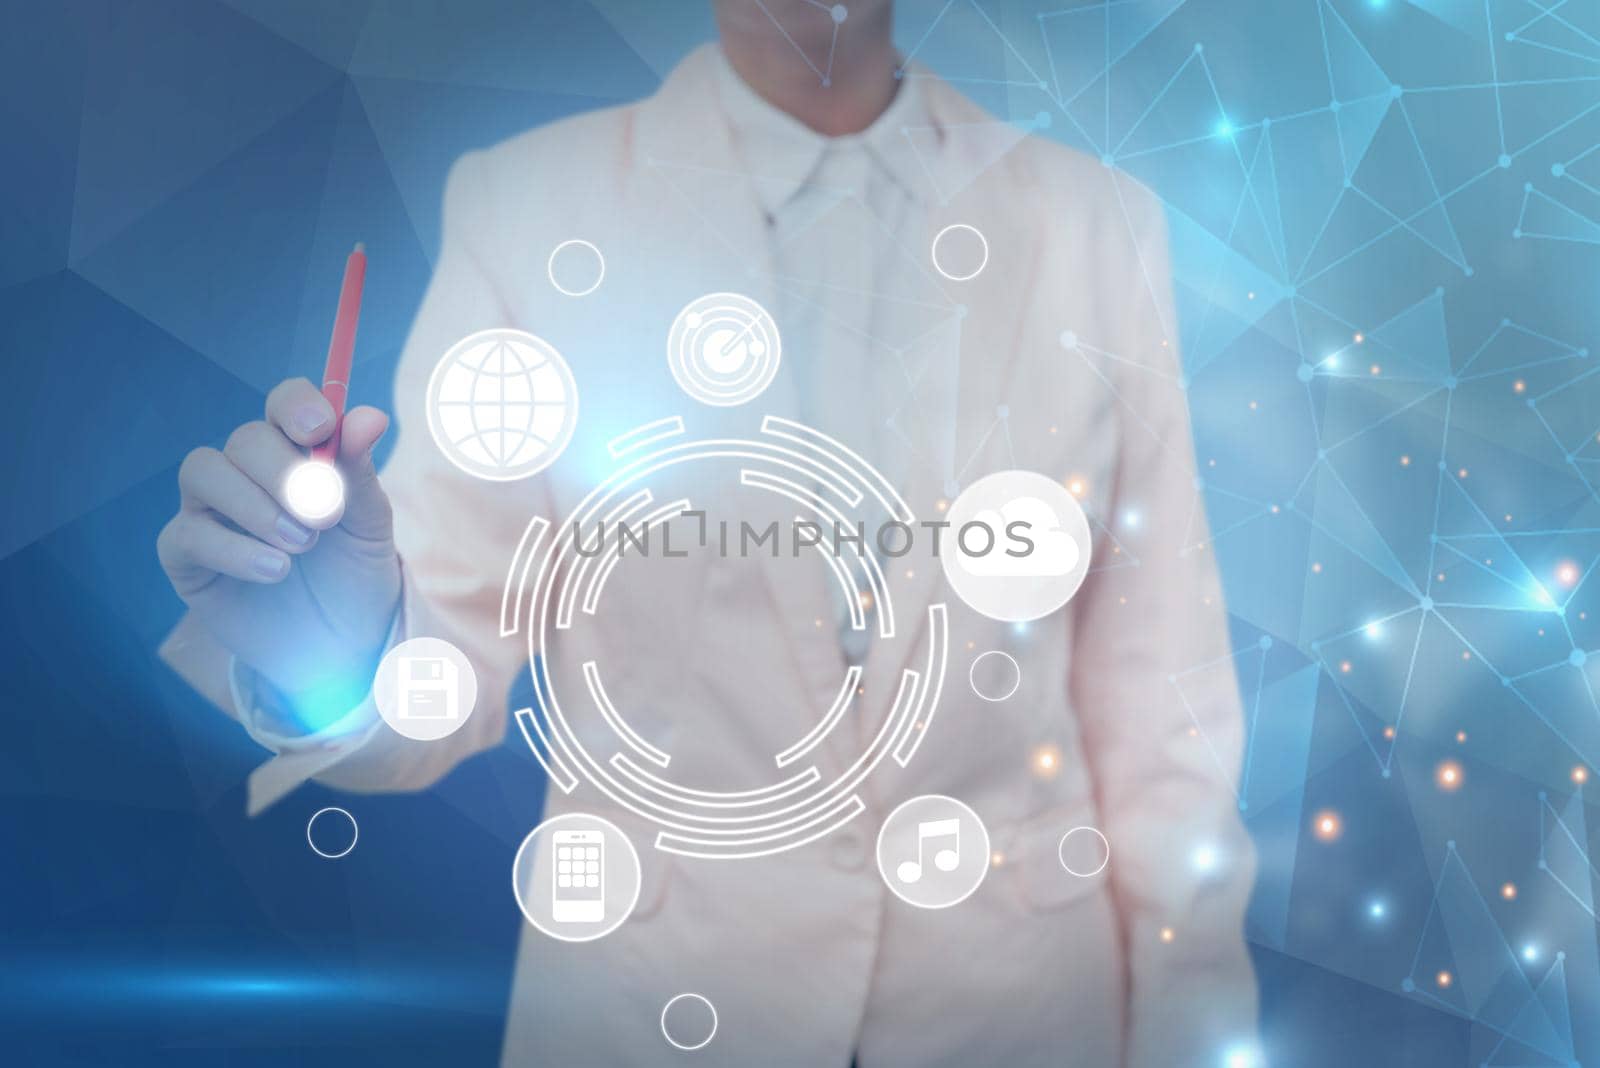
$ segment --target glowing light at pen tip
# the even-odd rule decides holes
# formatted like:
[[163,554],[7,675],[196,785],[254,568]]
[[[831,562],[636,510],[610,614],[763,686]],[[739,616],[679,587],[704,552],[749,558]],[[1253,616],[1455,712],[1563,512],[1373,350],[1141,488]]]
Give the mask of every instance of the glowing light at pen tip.
[[1062,761],[1061,752],[1057,746],[1048,743],[1036,747],[1033,752],[1030,764],[1035,776],[1042,778],[1052,778],[1059,772]]
[[1381,920],[1385,918],[1387,914],[1387,906],[1382,900],[1373,900],[1368,907],[1368,914],[1371,919],[1376,920]]
[[1587,767],[1583,765],[1577,765],[1572,768],[1570,775],[1571,781],[1576,785],[1583,785],[1588,781],[1589,775],[1589,771]]
[[1569,560],[1559,563],[1555,571],[1555,576],[1558,583],[1564,587],[1571,588],[1575,586],[1581,577],[1581,570],[1575,562]]
[[341,476],[331,464],[316,460],[307,460],[295,467],[289,474],[284,487],[285,500],[291,510],[300,518],[315,521],[324,519],[336,513],[343,504],[344,488]]
[[1375,640],[1382,635],[1382,628],[1381,623],[1375,621],[1367,624],[1363,630],[1367,638]]
[[1508,881],[1502,885],[1500,891],[1502,898],[1508,901],[1515,900],[1518,894],[1518,890],[1515,884]]
[[1539,948],[1534,944],[1530,943],[1523,946],[1521,951],[1521,955],[1525,962],[1531,963],[1535,962],[1539,959],[1540,953]]
[[1453,982],[1453,975],[1447,970],[1440,970],[1436,976],[1436,983],[1441,988],[1449,988]]

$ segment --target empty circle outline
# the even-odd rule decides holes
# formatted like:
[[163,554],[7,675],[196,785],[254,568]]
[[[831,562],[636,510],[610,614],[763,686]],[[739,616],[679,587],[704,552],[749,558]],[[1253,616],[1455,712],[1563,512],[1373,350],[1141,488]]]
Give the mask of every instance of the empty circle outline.
[[[993,703],[1002,702],[1014,695],[1020,687],[1021,679],[1020,666],[1012,655],[1000,650],[988,650],[975,657],[969,668],[969,686],[980,699]],[[990,696],[978,688],[975,675],[978,664],[986,658],[991,656],[1000,657],[1010,662],[1015,674],[1015,681],[1005,693],[999,696]]]
[[[660,1018],[660,1026],[664,1037],[670,1045],[680,1050],[693,1051],[703,1048],[712,1041],[716,1033],[719,1021],[717,1012],[713,1003],[701,994],[694,992],[685,992],[676,995],[667,1001],[662,1010]],[[711,1029],[704,1039],[695,1044],[683,1044],[674,1039],[667,1029],[666,1018],[671,1007],[679,1001],[687,998],[692,998],[702,1003],[709,1009],[712,1019]]]
[[[306,826],[306,835],[309,847],[318,855],[327,859],[339,859],[349,854],[354,849],[359,837],[359,826],[353,815],[343,808],[336,806],[327,806],[312,814]],[[324,852],[315,843],[312,837],[312,826],[319,817],[330,812],[336,812],[342,814],[350,821],[352,828],[352,839],[350,843],[343,851],[335,853]]]
[[[949,280],[959,282],[970,280],[982,272],[986,266],[989,256],[989,248],[986,238],[976,227],[963,223],[955,223],[946,226],[935,235],[930,248],[930,257],[935,268],[942,276]],[[941,240],[953,230],[969,231],[977,237],[982,248],[982,257],[977,267],[969,273],[960,275],[950,273],[940,264],[937,250]]]
[[[1063,867],[1068,873],[1081,878],[1089,878],[1099,875],[1105,868],[1109,862],[1111,852],[1109,842],[1105,835],[1097,829],[1086,825],[1082,825],[1071,829],[1064,834],[1058,844],[1058,859]],[[1064,849],[1068,838],[1081,831],[1087,831],[1099,838],[1104,848],[1104,858],[1093,871],[1081,872],[1074,870],[1067,862],[1064,855]]]
[[[606,271],[606,263],[603,255],[596,245],[585,239],[567,239],[554,247],[547,261],[547,277],[556,290],[569,297],[583,297],[595,291],[603,282]],[[555,271],[555,260],[562,251],[573,246],[586,248],[593,252],[599,263],[599,273],[594,282],[586,288],[579,290],[568,289],[557,281]]]

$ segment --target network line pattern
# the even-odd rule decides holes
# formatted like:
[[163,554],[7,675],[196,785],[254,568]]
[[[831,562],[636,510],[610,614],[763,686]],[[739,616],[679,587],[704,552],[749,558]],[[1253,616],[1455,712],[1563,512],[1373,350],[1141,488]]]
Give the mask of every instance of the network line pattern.
[[[1186,535],[1179,553],[1214,553],[1221,567],[1236,640],[1231,655],[1175,672],[1167,682],[1182,704],[1216,672],[1233,672],[1244,702],[1246,747],[1240,771],[1216,763],[1262,847],[1262,876],[1248,926],[1252,939],[1459,1015],[1476,1026],[1472,1064],[1561,1064],[1600,1057],[1600,1023],[1577,1009],[1600,996],[1595,947],[1592,847],[1581,820],[1557,819],[1545,792],[1585,788],[1600,760],[1595,568],[1600,567],[1600,375],[1592,354],[1600,243],[1600,7],[1561,0],[1320,0],[1240,7],[1201,0],[1049,3],[944,0],[916,7],[897,77],[943,77],[1006,118],[954,136],[986,139],[997,161],[1027,134],[1057,137],[1156,192],[1168,215],[1179,317],[1166,327],[1184,362],[1171,376],[1150,369],[1142,354],[1105,349],[1077,323],[1062,323],[1062,354],[1111,387],[1110,369],[1131,370],[1187,395],[1200,462],[1193,516],[1209,516],[1209,535]],[[1349,844],[1349,811],[1319,838],[1312,810],[1356,791],[1381,800],[1340,803],[1407,813],[1436,884],[1401,901],[1380,880],[1341,903],[1361,936],[1427,941],[1409,972],[1327,951],[1306,935],[1295,903],[1318,894],[1305,881]],[[1487,836],[1488,813],[1543,806],[1551,827]],[[1543,879],[1523,878],[1549,844],[1582,858]],[[1242,48],[1238,20],[1252,19],[1251,41],[1283,41],[1282,58]],[[1195,718],[1195,745],[1212,746]]]
[[[773,756],[775,780],[765,786],[735,791],[690,787],[671,781],[672,754],[640,735],[606,692],[604,666],[595,658],[583,660],[575,679],[561,656],[542,655],[558,634],[583,627],[597,612],[613,573],[637,539],[692,510],[690,498],[658,497],[653,484],[681,465],[708,465],[746,489],[772,494],[799,521],[834,530],[854,527],[847,516],[871,514],[883,522],[915,523],[914,514],[891,484],[845,445],[803,424],[768,415],[755,438],[692,438],[680,416],[658,420],[622,434],[608,444],[617,469],[575,506],[558,529],[542,516],[531,519],[508,567],[502,602],[502,636],[526,633],[538,704],[514,714],[525,740],[555,786],[569,795],[585,782],[658,829],[655,846],[666,853],[720,860],[753,858],[793,849],[826,835],[866,811],[857,789],[886,758],[906,768],[936,719],[949,655],[948,613],[942,601],[928,605],[923,628],[898,619],[883,566],[872,544],[818,546],[825,565],[838,581],[855,631],[874,626],[859,606],[870,599],[878,642],[915,641],[926,631],[926,651],[902,670],[895,698],[864,748],[847,767],[829,781],[808,758],[845,718],[857,694],[863,665],[848,664],[835,697],[803,736]],[[598,754],[582,726],[584,717],[598,717],[614,750]]]

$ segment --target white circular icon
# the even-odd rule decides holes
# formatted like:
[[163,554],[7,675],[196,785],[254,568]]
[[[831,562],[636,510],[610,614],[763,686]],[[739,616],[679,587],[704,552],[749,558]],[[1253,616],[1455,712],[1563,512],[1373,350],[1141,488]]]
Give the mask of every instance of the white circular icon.
[[1059,482],[1034,472],[1015,470],[988,475],[962,491],[947,511],[948,524],[940,550],[942,568],[952,589],[971,608],[989,618],[1011,622],[1036,620],[1060,608],[1078,591],[1088,571],[1092,544],[1088,522],[1078,501]]
[[946,226],[934,236],[930,253],[933,265],[940,274],[951,281],[967,281],[980,274],[988,262],[989,250],[986,239],[979,229],[967,224],[958,223]]
[[507,481],[531,476],[554,462],[568,444],[578,419],[578,394],[570,369],[559,353],[544,340],[516,329],[493,329],[473,334],[455,344],[436,365],[428,384],[426,405],[429,428],[439,449],[462,471],[486,480]]
[[344,502],[344,487],[342,478],[333,464],[319,460],[309,459],[300,463],[291,470],[285,483],[284,497],[291,510],[300,518],[314,522],[324,520],[337,512]]
[[1084,878],[1096,876],[1106,867],[1110,857],[1110,847],[1105,835],[1096,828],[1085,826],[1079,826],[1067,831],[1058,844],[1058,858],[1064,869],[1072,875]]
[[775,378],[781,357],[781,340],[775,321],[759,303],[739,293],[713,293],[696,299],[682,309],[672,324],[667,345],[669,368],[680,387],[693,398],[709,405],[724,407],[745,404],[761,394]]
[[1020,686],[1021,678],[1020,667],[1012,656],[1000,650],[989,650],[976,657],[969,668],[969,684],[977,696],[988,702],[1001,702],[1012,696]]
[[939,909],[954,906],[969,897],[983,881],[991,864],[990,843],[986,829],[974,810],[960,801],[943,795],[924,795],[907,800],[892,811],[879,831],[876,849],[878,869],[888,888],[900,899],[918,908]]
[[[339,859],[349,854],[355,848],[360,830],[355,819],[346,809],[334,806],[321,808],[311,816],[307,824],[306,835],[309,846],[318,855],[327,859]],[[349,827],[349,841],[340,848],[329,850],[323,848],[315,841],[313,828],[325,815],[335,820],[338,815],[343,817],[343,822],[347,822]],[[330,820],[322,820],[326,825]]]
[[383,656],[374,679],[373,695],[381,716],[394,731],[416,741],[435,741],[454,733],[464,724],[476,705],[477,681],[471,664],[461,651],[443,639],[420,637],[400,643]]
[[714,1005],[706,998],[698,993],[686,992],[677,995],[667,1001],[661,1013],[661,1030],[668,1043],[680,1050],[693,1051],[706,1047],[714,1037],[719,1023]]
[[603,818],[585,813],[570,813],[548,818],[527,835],[516,855],[513,867],[513,890],[522,913],[535,928],[558,941],[590,942],[611,933],[629,917],[638,901],[641,885],[641,865],[633,844],[619,828]]
[[593,243],[580,239],[569,239],[558,244],[552,251],[547,262],[547,275],[553,287],[566,296],[581,297],[593,293],[599,286],[605,277],[605,260],[599,249]]

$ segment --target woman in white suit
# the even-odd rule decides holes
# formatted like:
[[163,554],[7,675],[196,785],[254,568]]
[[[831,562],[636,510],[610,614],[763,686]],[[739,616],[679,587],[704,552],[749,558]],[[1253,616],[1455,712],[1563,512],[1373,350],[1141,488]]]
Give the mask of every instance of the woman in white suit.
[[[501,579],[530,515],[558,521],[597,479],[594,445],[635,424],[677,412],[719,432],[768,412],[793,415],[849,444],[885,472],[919,516],[936,516],[960,488],[993,471],[1025,467],[1071,483],[1096,523],[1094,570],[1071,604],[1021,631],[962,607],[927,558],[896,561],[897,611],[914,622],[935,599],[950,604],[951,679],[914,762],[877,773],[861,790],[867,811],[822,840],[769,857],[696,861],[652,851],[653,828],[592,792],[551,793],[546,814],[581,809],[614,819],[641,848],[643,889],[630,921],[601,941],[568,945],[524,928],[503,1056],[508,1064],[653,1063],[669,1054],[658,1019],[668,997],[696,990],[716,1005],[720,1028],[698,1059],[728,1065],[1254,1065],[1255,987],[1240,927],[1254,867],[1229,784],[1242,744],[1239,700],[1227,668],[1174,675],[1227,659],[1226,615],[1206,536],[1179,368],[1161,207],[1149,193],[1101,162],[1019,134],[892,50],[888,0],[828,10],[802,0],[717,3],[722,40],[687,57],[651,99],[537,129],[457,163],[445,193],[443,249],[398,370],[394,401],[402,432],[381,475],[370,460],[388,417],[369,407],[347,413],[339,460],[348,488],[343,514],[307,526],[281,502],[284,472],[332,429],[331,412],[310,382],[286,381],[222,450],[196,449],[180,470],[183,505],[160,539],[161,559],[190,610],[164,654],[277,755],[251,779],[256,810],[309,778],[354,791],[419,790],[506,734],[504,695],[527,664],[526,643],[499,637]],[[903,647],[850,648],[813,562],[771,568],[697,553],[691,561],[655,561],[607,587],[617,622],[596,639],[616,663],[632,726],[708,776],[765,761],[814,722],[846,661],[864,662],[861,723],[873,723],[890,699]],[[436,361],[461,337],[501,325],[536,333],[567,356],[583,395],[578,435],[560,462],[527,482],[480,482],[452,466],[425,431],[424,388]],[[781,374],[752,411],[711,412],[676,391],[661,351],[668,323],[689,299],[718,290],[741,290],[771,308],[785,342]],[[875,829],[899,800],[930,792],[960,797],[987,823],[994,855],[986,882],[957,908],[922,912],[890,895],[872,858]],[[449,639],[472,658],[483,697],[466,727],[442,742],[413,743],[384,728],[363,692],[384,650],[419,634]],[[558,292],[546,270],[551,249],[577,236],[605,252],[605,283],[584,299]],[[988,648],[1010,651],[1023,681],[1005,702],[981,701],[965,684],[969,660]],[[988,250],[981,271],[930,269],[934,236],[956,222],[981,231]],[[1069,875],[1056,856],[1062,833],[1080,825],[1103,831],[1112,860],[1092,877]],[[308,731],[308,708],[339,710]]]

